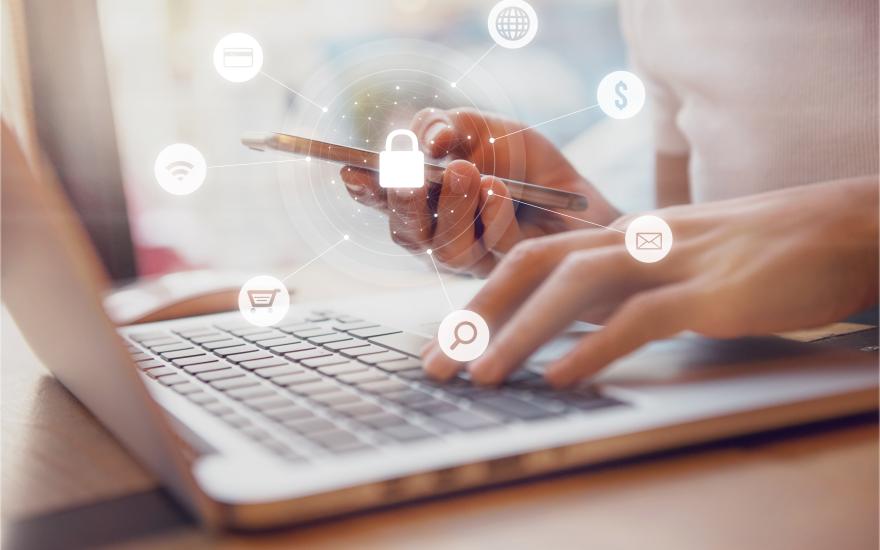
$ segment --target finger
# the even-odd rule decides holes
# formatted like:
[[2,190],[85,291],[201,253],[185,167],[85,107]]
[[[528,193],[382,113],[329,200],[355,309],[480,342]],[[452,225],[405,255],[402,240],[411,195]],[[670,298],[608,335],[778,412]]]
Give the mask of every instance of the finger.
[[411,129],[416,135],[423,150],[430,156],[439,158],[450,154],[451,149],[456,140],[456,131],[452,127],[452,121],[447,110],[426,108],[415,114],[411,122]]
[[515,208],[506,185],[498,179],[490,176],[484,176],[481,181],[480,206],[480,215],[484,228],[482,238],[484,245],[487,249],[500,254],[507,254],[523,237],[516,216]]
[[673,336],[685,329],[694,322],[698,292],[694,283],[662,287],[637,294],[631,298],[611,317],[606,326],[597,332],[586,337],[571,351],[557,362],[548,367],[545,376],[551,384],[557,387],[569,386],[578,380],[592,375],[613,361],[637,349],[648,342]]
[[424,250],[430,244],[433,233],[433,224],[428,199],[428,186],[424,184],[421,188],[405,189],[390,189],[387,193],[389,223],[392,239],[397,243],[411,250]]
[[[580,250],[567,256],[496,334],[483,356],[470,364],[469,369],[473,380],[481,384],[498,384],[541,346],[556,336],[574,321],[589,303],[608,288],[617,285],[620,277],[624,276],[630,263],[627,253],[619,247],[603,247],[592,250]],[[630,274],[639,278],[638,272]]]
[[340,171],[340,175],[350,196],[362,204],[383,211],[387,211],[387,195],[386,190],[380,187],[374,172],[355,167],[345,166]]
[[[501,325],[517,308],[522,301],[540,284],[567,253],[581,247],[589,247],[590,242],[600,243],[599,235],[582,231],[554,235],[520,242],[497,266],[482,289],[469,303],[467,308],[481,315],[486,321],[492,331]],[[462,365],[443,354],[435,340],[432,346],[423,355],[423,364],[427,373],[434,378],[444,381],[459,371]]]
[[466,161],[458,160],[451,162],[444,173],[438,202],[436,227],[433,237],[433,246],[435,258],[446,265],[460,269],[468,269],[487,254],[476,236],[475,216],[480,194],[480,175],[472,164]]

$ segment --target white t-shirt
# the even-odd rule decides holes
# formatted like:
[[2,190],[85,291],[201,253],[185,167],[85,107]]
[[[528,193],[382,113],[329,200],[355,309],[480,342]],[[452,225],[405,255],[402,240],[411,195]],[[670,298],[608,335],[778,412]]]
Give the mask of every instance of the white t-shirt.
[[662,153],[689,154],[691,195],[694,201],[716,200],[809,183],[878,173],[878,0],[621,0],[621,21],[636,72],[642,77],[654,107],[656,149]]

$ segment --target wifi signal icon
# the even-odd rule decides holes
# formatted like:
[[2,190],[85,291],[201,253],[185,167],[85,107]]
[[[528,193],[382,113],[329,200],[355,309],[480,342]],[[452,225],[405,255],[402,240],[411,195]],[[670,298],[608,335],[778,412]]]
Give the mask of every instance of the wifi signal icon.
[[174,195],[186,195],[193,192],[203,184],[206,176],[207,167],[204,157],[196,148],[188,144],[178,143],[166,147],[159,153],[154,164],[154,174],[157,181],[164,190]]
[[179,160],[166,165],[166,171],[179,181],[183,181],[186,177],[190,175],[195,166],[193,163],[183,160]]

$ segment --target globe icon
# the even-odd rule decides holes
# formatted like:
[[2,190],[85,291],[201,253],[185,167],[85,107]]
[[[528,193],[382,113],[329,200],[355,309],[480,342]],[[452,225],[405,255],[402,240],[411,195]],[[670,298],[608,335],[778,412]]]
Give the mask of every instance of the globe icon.
[[499,35],[506,40],[513,41],[519,40],[525,37],[529,30],[530,26],[530,20],[526,11],[519,7],[515,6],[511,6],[503,9],[496,18],[495,25]]

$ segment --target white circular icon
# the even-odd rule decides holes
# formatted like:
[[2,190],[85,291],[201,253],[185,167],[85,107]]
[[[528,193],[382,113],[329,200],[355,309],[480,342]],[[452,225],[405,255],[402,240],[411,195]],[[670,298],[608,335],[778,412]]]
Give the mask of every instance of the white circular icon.
[[523,0],[501,0],[491,10],[488,19],[488,29],[491,37],[500,46],[510,49],[516,49],[528,45],[534,38],[538,29],[538,17],[532,6]]
[[259,326],[270,326],[276,324],[284,318],[289,310],[290,302],[289,292],[283,282],[273,276],[261,275],[249,279],[241,288],[238,298],[238,304],[241,314],[249,323]]
[[640,112],[644,105],[646,97],[645,86],[638,76],[628,71],[615,71],[605,76],[601,81],[597,90],[597,102],[604,113],[610,117],[617,119],[626,119],[634,116]]
[[489,329],[484,319],[477,313],[467,310],[457,310],[447,315],[440,324],[438,332],[438,341],[441,349],[447,356],[456,361],[463,362],[473,361],[482,355],[488,346],[490,337]]
[[213,60],[216,71],[225,79],[232,82],[244,82],[253,78],[260,72],[263,62],[263,54],[261,46],[252,36],[242,33],[232,33],[223,37],[216,45],[213,54]]
[[636,218],[628,225],[625,234],[625,243],[627,250],[634,259],[646,263],[652,263],[662,260],[671,250],[673,243],[673,236],[669,225],[662,219],[653,215],[644,215]]
[[206,175],[206,163],[204,157],[196,148],[189,144],[177,143],[165,147],[158,155],[154,164],[154,174],[157,181],[164,190],[175,195],[186,195],[195,191],[204,183]]

